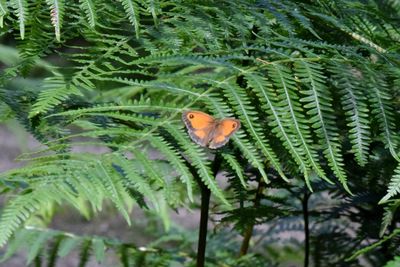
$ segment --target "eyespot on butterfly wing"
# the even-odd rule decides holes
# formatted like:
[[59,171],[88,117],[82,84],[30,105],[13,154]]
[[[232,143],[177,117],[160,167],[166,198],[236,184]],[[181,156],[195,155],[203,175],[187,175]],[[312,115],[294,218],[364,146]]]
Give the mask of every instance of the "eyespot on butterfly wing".
[[214,149],[216,149],[223,146],[229,141],[230,137],[231,136],[239,129],[241,125],[239,120],[232,118],[227,118],[219,121],[214,132],[209,144],[209,148]]

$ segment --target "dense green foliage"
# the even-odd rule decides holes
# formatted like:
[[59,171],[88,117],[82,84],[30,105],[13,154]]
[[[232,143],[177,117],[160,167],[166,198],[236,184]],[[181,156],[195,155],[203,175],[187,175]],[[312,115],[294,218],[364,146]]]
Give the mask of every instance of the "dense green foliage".
[[[118,253],[122,266],[167,266],[172,262],[190,267],[195,257],[190,234],[176,231],[169,218],[171,210],[195,205],[199,202],[198,184],[203,183],[212,191],[213,213],[222,215],[221,224],[209,238],[207,259],[209,266],[276,266],[290,262],[298,264],[301,257],[317,266],[358,266],[366,262],[374,266],[381,266],[399,254],[399,217],[396,210],[400,203],[399,125],[400,61],[400,3],[393,1],[134,1],[0,0],[0,58],[2,70],[0,80],[0,108],[2,121],[15,119],[44,146],[18,158],[27,162],[25,166],[0,174],[0,188],[3,195],[10,197],[0,214],[0,245],[9,244],[5,259],[28,244],[28,263],[55,265],[58,258],[66,255],[74,248],[80,250],[82,267],[92,255],[102,263],[106,247]],[[87,218],[102,210],[105,201],[111,202],[130,225],[132,205],[151,211],[163,222],[162,240],[139,250],[134,244],[99,236],[81,236],[46,228],[58,206],[70,204]],[[200,147],[191,141],[180,118],[183,110],[202,110],[218,118],[233,117],[240,119],[242,127],[225,147],[215,150]],[[249,252],[237,241],[240,234],[254,236]],[[213,167],[218,153],[220,179],[227,183],[226,189],[216,179]],[[301,233],[301,238],[284,239],[287,233]],[[86,152],[92,146],[102,147],[101,153]],[[175,247],[167,244],[171,239],[180,244]]]

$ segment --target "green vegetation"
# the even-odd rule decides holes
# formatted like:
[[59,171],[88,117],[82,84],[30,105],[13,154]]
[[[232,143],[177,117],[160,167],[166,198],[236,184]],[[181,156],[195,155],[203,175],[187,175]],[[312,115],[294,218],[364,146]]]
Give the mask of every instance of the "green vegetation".
[[[219,214],[219,226],[208,231],[206,266],[337,266],[392,266],[398,260],[400,240],[398,207],[400,203],[400,113],[400,2],[393,1],[188,1],[0,0],[0,68],[0,121],[16,120],[43,145],[33,152],[22,154],[18,159],[25,162],[24,166],[0,174],[0,192],[7,200],[0,217],[0,245],[8,248],[3,261],[20,249],[28,249],[27,264],[56,266],[57,260],[75,250],[79,251],[81,267],[92,257],[102,263],[110,251],[115,252],[122,266],[195,266],[197,255],[193,233],[177,227],[168,216],[177,209],[190,208],[197,210],[202,195],[204,213],[208,189],[211,193],[211,215]],[[145,247],[104,236],[81,236],[47,227],[58,209],[69,205],[89,219],[101,211],[105,203],[111,203],[130,225],[132,206],[147,210],[150,218],[163,224],[154,230],[156,240]],[[217,150],[204,149],[191,141],[181,120],[182,110],[202,110],[218,118],[235,117],[241,121],[242,127],[225,146]],[[93,146],[102,147],[102,153],[81,152]]]

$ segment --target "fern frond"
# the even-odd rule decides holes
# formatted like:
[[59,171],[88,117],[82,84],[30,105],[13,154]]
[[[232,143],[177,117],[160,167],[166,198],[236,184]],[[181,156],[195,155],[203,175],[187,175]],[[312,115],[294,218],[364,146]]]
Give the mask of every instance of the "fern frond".
[[239,179],[241,184],[244,187],[242,188],[247,188],[246,182],[244,176],[242,167],[235,157],[233,155],[226,153],[223,152],[222,155],[229,165],[234,171]]
[[[59,246],[58,252],[57,253],[59,257],[63,257],[67,255],[76,247],[80,245],[81,241],[79,238],[66,238],[62,240]],[[73,237],[73,235],[71,234],[66,235],[69,237]]]
[[229,202],[225,198],[223,193],[216,182],[214,177],[208,164],[209,160],[203,150],[199,146],[195,145],[181,132],[181,127],[180,129],[175,126],[165,125],[166,130],[176,139],[179,144],[185,152],[191,165],[195,167],[199,176],[204,183],[216,197],[222,201],[225,205],[230,206]]
[[28,18],[29,15],[28,10],[28,1],[26,0],[10,0],[10,5],[15,11],[19,21],[20,36],[23,41],[25,37],[25,28]]
[[380,239],[380,240],[354,252],[351,256],[346,259],[348,261],[354,260],[354,259],[363,254],[370,251],[379,246],[385,242],[392,239],[394,237],[398,235],[400,235],[400,229],[396,229],[389,235],[387,235]]
[[72,95],[82,96],[82,93],[73,85],[66,84],[64,79],[60,74],[55,76],[51,77],[45,79],[42,86],[43,90],[39,94],[37,101],[33,106],[32,110],[30,112],[29,117],[33,117],[39,114],[48,112],[51,109],[60,104],[67,99]]
[[311,117],[312,126],[318,137],[324,154],[328,161],[329,165],[345,189],[350,193],[347,183],[347,178],[343,166],[343,161],[339,137],[335,123],[335,118],[332,106],[330,102],[331,95],[326,85],[326,79],[322,72],[322,66],[318,64],[301,60],[294,63],[296,72],[299,77],[301,82],[307,89],[301,91],[305,96],[302,100],[305,104],[305,108],[308,108],[308,113]]
[[144,172],[149,179],[150,179],[150,183],[156,183],[158,186],[165,187],[166,181],[162,178],[160,174],[160,170],[157,169],[155,164],[151,164],[146,156],[138,149],[129,149],[129,150],[140,164],[144,170]]
[[174,148],[160,136],[156,135],[151,136],[147,137],[153,147],[161,152],[171,164],[171,165],[175,167],[179,174],[181,180],[186,186],[188,197],[191,202],[193,202],[193,183],[194,179],[192,174],[184,163],[178,151]]
[[95,2],[92,0],[79,0],[81,9],[83,10],[86,16],[86,18],[90,27],[94,28],[96,26],[97,20],[97,16]]
[[381,204],[386,202],[391,198],[400,193],[400,163],[395,170],[395,172],[392,177],[388,186],[387,194],[379,201],[379,204]]
[[336,64],[329,69],[334,73],[333,77],[336,85],[339,89],[343,99],[341,100],[346,117],[347,125],[349,128],[349,137],[352,144],[352,149],[355,154],[356,160],[363,167],[367,163],[369,143],[371,143],[369,125],[369,111],[367,107],[367,101],[365,96],[366,92],[362,89],[359,80],[362,77],[357,77],[357,70],[343,64],[335,63]]
[[0,28],[3,28],[4,24],[3,25],[4,21],[4,18],[5,16],[8,12],[7,4],[6,0],[0,0]]
[[134,27],[137,40],[140,36],[140,18],[139,7],[138,3],[134,0],[119,0],[123,6],[128,16],[129,21],[131,22]]
[[29,249],[27,257],[27,263],[25,264],[29,265],[37,258],[35,257],[39,257],[47,241],[53,238],[53,233],[49,232],[42,232],[34,239],[33,239],[29,245]]
[[374,117],[379,123],[379,134],[382,140],[385,145],[389,150],[392,156],[400,163],[400,160],[398,148],[399,144],[399,139],[396,134],[396,128],[394,112],[390,102],[393,99],[389,91],[387,82],[383,78],[379,72],[379,70],[373,70],[369,65],[364,65],[363,68],[365,72],[365,81],[364,85],[369,89],[367,96],[371,106],[371,112]]
[[263,154],[271,164],[274,169],[278,172],[283,179],[287,180],[287,179],[281,168],[280,163],[275,153],[269,145],[267,140],[262,131],[260,127],[261,125],[258,123],[259,119],[255,110],[251,105],[250,99],[249,101],[244,90],[238,86],[229,83],[225,83],[220,85],[224,90],[225,94],[234,106],[242,124],[244,125],[249,132],[251,137],[255,140],[257,147],[261,150]]
[[[290,131],[293,136],[292,140],[305,151],[305,155],[309,161],[309,165],[313,168],[320,177],[330,182],[318,162],[318,155],[316,150],[312,146],[313,143],[310,131],[305,117],[302,110],[294,78],[288,68],[283,65],[277,64],[273,64],[267,67],[269,75],[278,93],[279,103],[280,108],[277,114],[280,118],[279,120],[285,124],[281,125]],[[305,174],[305,181],[311,190],[311,186],[308,174]]]
[[148,0],[147,3],[148,7],[147,8],[151,15],[152,15],[155,26],[156,25],[158,24],[157,21],[157,13],[159,13],[160,9],[160,4],[158,0]]
[[60,43],[61,33],[60,33],[63,20],[65,5],[64,0],[46,0],[46,2],[50,8],[51,10],[51,20],[53,27],[54,25],[56,38]]
[[400,200],[395,200],[395,201],[384,208],[384,213],[382,218],[381,227],[379,232],[379,236],[382,237],[385,233],[388,227],[392,222],[396,211],[400,205]]
[[[268,182],[268,177],[265,170],[264,160],[260,156],[259,151],[249,142],[247,136],[240,129],[236,134],[231,137],[231,138],[242,152],[244,156],[253,167],[257,168],[264,180]],[[231,112],[227,113],[229,109],[226,104],[217,94],[210,93],[205,95],[207,100],[205,103],[208,105],[209,109],[214,111],[214,113],[221,117],[227,117],[231,116]]]
[[104,161],[98,161],[96,166],[95,166],[94,170],[102,182],[105,188],[109,194],[108,195],[114,203],[116,207],[121,213],[129,225],[131,224],[130,218],[127,210],[126,209],[122,194],[125,190],[124,191],[124,186],[121,180],[116,174],[116,172],[112,166],[112,159],[106,157]]
[[94,238],[92,241],[92,244],[93,250],[97,263],[101,264],[104,260],[105,256],[105,251],[106,247],[104,242],[102,239],[98,238]]
[[147,181],[133,166],[131,161],[127,159],[122,155],[114,154],[113,156],[113,160],[116,165],[120,167],[125,177],[126,177],[125,182],[127,186],[131,186],[135,188],[139,192],[143,195],[150,200],[156,210],[160,211],[160,205],[157,197],[154,193]]
[[86,240],[84,240],[81,245],[79,259],[79,267],[83,267],[86,266],[90,258],[90,250],[92,246],[92,240],[88,239]]
[[[309,171],[308,162],[304,159],[305,155],[304,149],[301,149],[301,143],[293,144],[298,138],[291,138],[291,135],[286,128],[287,128],[287,124],[285,128],[285,122],[279,116],[280,111],[285,107],[281,107],[274,101],[277,97],[273,91],[272,84],[267,82],[267,80],[261,77],[256,74],[251,73],[247,73],[245,76],[249,86],[253,89],[258,96],[264,110],[269,115],[268,119],[269,121],[268,125],[273,127],[272,132],[276,134],[278,138],[280,138],[284,145],[288,150],[294,158],[299,167],[301,171],[305,176],[305,180],[308,181],[308,175]],[[312,157],[310,160],[314,160]]]
[[9,203],[7,207],[3,211],[1,215],[0,232],[0,246],[4,246],[15,230],[23,224],[30,216],[34,212],[38,210],[43,206],[44,206],[50,201],[59,201],[62,194],[56,187],[51,185],[47,185],[36,189],[23,195],[20,195]]
[[[88,114],[100,114],[107,115],[108,113],[113,114],[117,117],[118,112],[138,112],[136,113],[145,112],[177,112],[182,109],[177,107],[172,103],[168,103],[153,101],[149,99],[141,99],[138,101],[128,102],[117,105],[113,104],[101,104],[91,107],[86,108],[82,108],[61,112],[49,116],[47,117],[62,116],[79,117]],[[147,116],[150,121],[151,117]],[[122,116],[124,114],[119,114]],[[155,118],[152,119],[157,120]]]

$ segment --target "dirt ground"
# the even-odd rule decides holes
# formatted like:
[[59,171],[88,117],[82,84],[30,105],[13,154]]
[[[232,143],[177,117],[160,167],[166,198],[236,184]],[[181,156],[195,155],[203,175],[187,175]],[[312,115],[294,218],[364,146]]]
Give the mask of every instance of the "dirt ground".
[[[51,228],[70,232],[76,234],[94,234],[102,236],[113,237],[126,241],[133,242],[140,246],[144,246],[152,239],[145,232],[146,226],[146,222],[141,209],[135,209],[132,214],[133,227],[129,228],[126,222],[118,213],[111,211],[107,211],[100,214],[92,220],[88,221],[71,209],[65,209],[55,216],[51,224]],[[0,125],[0,173],[22,165],[22,163],[15,160],[18,155],[40,145],[33,137],[29,135],[15,123],[10,123],[6,125]],[[179,213],[172,212],[171,215],[173,221],[183,227],[194,230],[192,234],[197,235],[196,231],[199,213],[191,213],[185,210],[180,210]],[[0,263],[0,267],[21,267],[26,266],[26,259],[24,253],[19,253],[6,262]],[[78,255],[73,253],[58,261],[57,267],[74,267],[78,265]],[[100,265],[93,260],[90,261],[88,267],[110,266],[114,266],[114,256],[107,254],[107,258],[106,262]],[[4,206],[4,199],[0,197],[0,206]],[[93,148],[93,152],[96,152],[96,148]],[[0,251],[0,255],[4,251]]]

